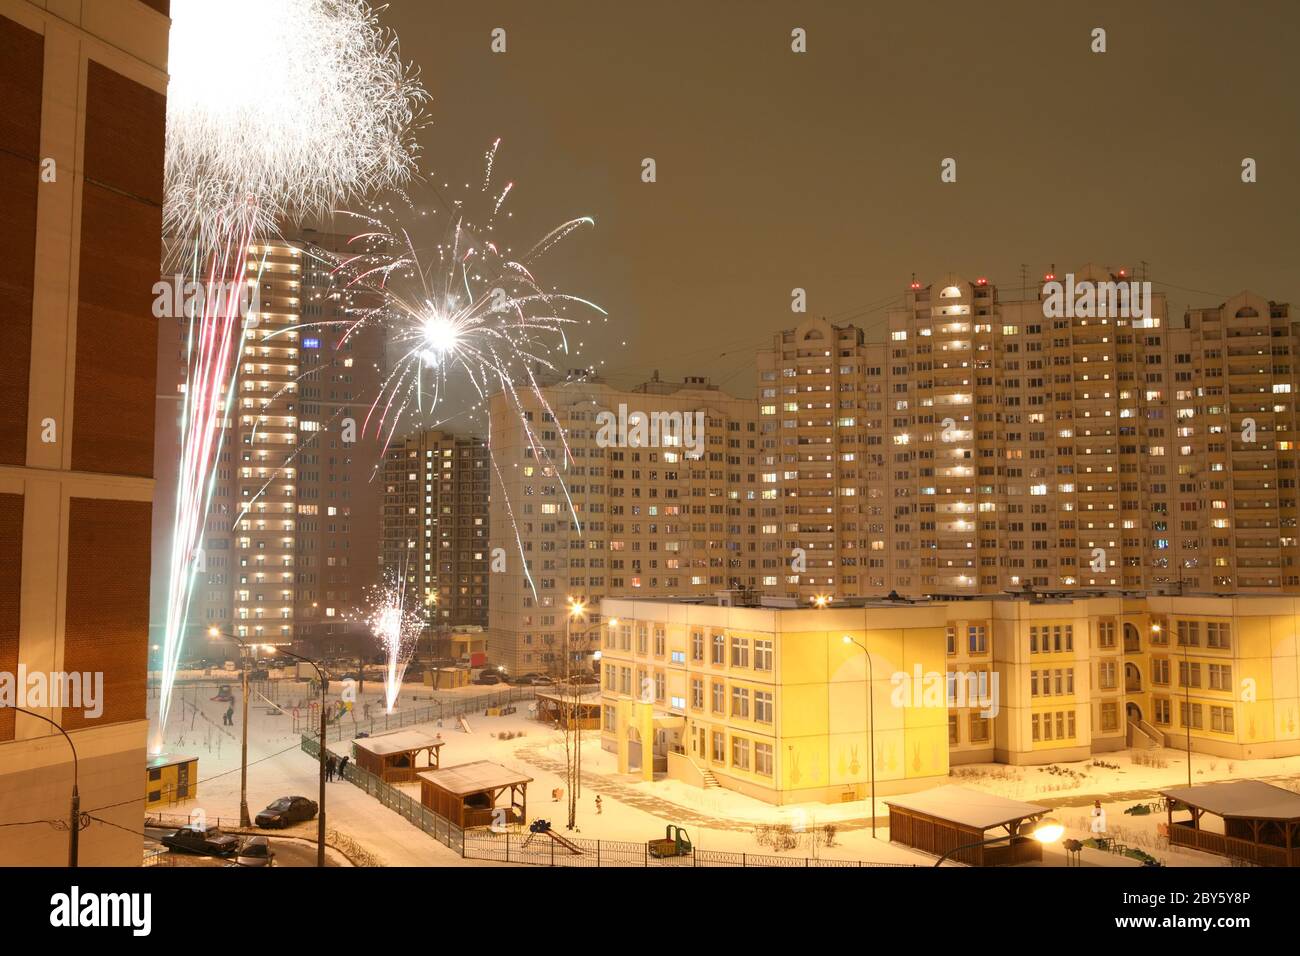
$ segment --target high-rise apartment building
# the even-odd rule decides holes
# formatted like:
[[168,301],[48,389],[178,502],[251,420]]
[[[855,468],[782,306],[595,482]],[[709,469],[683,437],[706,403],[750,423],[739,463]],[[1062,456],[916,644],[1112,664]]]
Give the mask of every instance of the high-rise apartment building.
[[[204,558],[189,615],[189,647],[201,646],[209,627],[269,642],[304,641],[320,653],[356,650],[366,631],[357,614],[366,587],[379,579],[380,439],[363,425],[382,378],[382,340],[367,330],[343,337],[347,300],[335,283],[327,253],[341,250],[342,238],[306,231],[300,238],[253,245],[246,251],[249,282],[258,295],[250,299],[235,396],[219,453],[203,550]],[[168,320],[160,353],[160,371],[182,395],[186,371],[185,318]],[[158,442],[165,461],[176,461],[178,401],[164,391]],[[155,516],[155,564],[162,568],[169,559],[170,510]],[[154,627],[163,619],[155,585]],[[167,495],[175,478],[163,475]]]
[[[505,569],[491,573],[488,651],[490,661],[513,672],[564,670],[566,640],[574,667],[590,668],[590,654],[597,649],[598,602],[605,596],[705,594],[732,585],[761,588],[764,557],[755,546],[759,524],[776,521],[776,488],[760,493],[757,474],[758,434],[754,402],[730,396],[700,377],[672,383],[655,380],[629,390],[573,375],[569,381],[542,388],[545,404],[535,394],[521,391],[522,412],[502,393],[490,399],[492,474],[489,565],[501,561]],[[569,599],[586,604],[587,614],[569,622]]]
[[[4,822],[3,862],[8,865],[67,865],[69,807],[75,772],[82,810],[94,815],[78,836],[81,865],[140,865],[147,727],[145,673],[148,644],[151,506],[156,464],[153,446],[157,325],[149,310],[160,259],[169,18],[167,0],[66,4],[0,0],[0,203],[6,226],[0,233],[0,312],[6,339],[0,354],[0,669],[18,698],[0,710],[0,822]],[[60,700],[26,693],[37,674],[60,687]],[[67,731],[76,750],[76,765],[68,741],[48,721]]]
[[[789,595],[973,595],[1025,589],[1213,593],[1275,593],[1300,591],[1297,551],[1295,357],[1300,341],[1287,306],[1244,292],[1214,309],[1191,310],[1175,325],[1167,314],[1164,294],[1133,294],[1123,309],[1116,290],[1128,292],[1134,276],[1088,266],[1076,275],[1047,276],[1036,298],[1004,302],[991,282],[950,278],[934,286],[911,285],[902,308],[889,312],[885,342],[870,342],[862,329],[811,319],[779,335],[758,360],[765,485],[779,490],[783,513],[777,539],[786,555],[782,590]],[[788,562],[796,549],[807,559],[802,572]]]
[[427,429],[394,445],[386,454],[382,538],[384,572],[396,580],[405,575],[408,592],[426,604],[431,626],[488,625],[488,538],[490,470],[486,447],[481,439]]

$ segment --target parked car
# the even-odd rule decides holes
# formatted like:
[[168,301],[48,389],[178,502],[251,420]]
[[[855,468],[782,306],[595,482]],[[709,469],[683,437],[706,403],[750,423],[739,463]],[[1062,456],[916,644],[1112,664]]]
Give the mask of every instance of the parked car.
[[180,852],[225,857],[233,856],[239,850],[239,839],[233,835],[222,833],[217,827],[213,826],[205,829],[190,827],[181,828],[170,834],[162,837],[160,842],[174,852]]
[[518,684],[529,686],[553,686],[556,682],[554,679],[547,675],[539,673],[530,673],[521,676],[517,681]]
[[503,683],[501,676],[496,671],[488,671],[484,670],[478,677],[474,678],[473,683],[477,685],[495,685]]
[[318,811],[317,802],[302,796],[288,796],[277,799],[256,815],[254,821],[256,826],[263,829],[284,828],[296,823],[314,819]]
[[266,867],[273,866],[274,852],[271,847],[269,839],[264,836],[253,836],[246,840],[239,850],[235,861],[236,865],[243,867]]

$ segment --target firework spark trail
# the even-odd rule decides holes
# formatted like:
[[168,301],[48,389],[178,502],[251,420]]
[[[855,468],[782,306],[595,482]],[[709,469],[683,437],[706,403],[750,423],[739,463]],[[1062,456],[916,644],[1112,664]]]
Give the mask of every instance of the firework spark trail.
[[[247,267],[245,235],[238,243],[232,237],[211,257],[201,315],[191,316],[188,344],[189,368],[181,425],[181,450],[174,522],[173,552],[169,569],[165,626],[166,637],[183,634],[196,577],[200,570],[206,520],[215,478],[213,466],[224,438],[224,423],[233,399],[237,366],[234,343],[236,330],[241,330],[240,296],[227,296],[223,305],[214,293],[223,286],[219,280],[233,273],[236,289],[243,289]],[[179,638],[164,641],[157,744],[160,748],[182,645]]]
[[381,29],[367,0],[172,0],[165,172],[164,233],[171,239],[168,258],[193,255],[195,277],[205,262],[210,282],[200,315],[190,315],[189,357],[165,615],[159,714],[151,751],[161,751],[199,561],[225,421],[235,394],[240,364],[236,357],[244,334],[235,295],[224,308],[212,299],[213,282],[234,275],[237,289],[244,289],[249,244],[276,235],[281,223],[319,219],[339,203],[411,181],[418,153],[414,138],[426,94],[415,72],[403,64],[395,38]]
[[418,601],[411,605],[407,603],[407,577],[405,563],[386,583],[372,588],[370,613],[367,622],[373,635],[385,653],[384,679],[386,712],[392,713],[399,696],[406,671],[420,636],[428,622],[423,607]]

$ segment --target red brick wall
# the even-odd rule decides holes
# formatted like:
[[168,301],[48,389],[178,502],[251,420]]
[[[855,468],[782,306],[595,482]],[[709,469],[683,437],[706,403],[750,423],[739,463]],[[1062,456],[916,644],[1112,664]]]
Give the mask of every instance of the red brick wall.
[[104,672],[103,716],[95,720],[86,720],[79,711],[63,711],[64,728],[71,729],[145,718],[148,641],[151,508],[150,502],[71,498],[69,519],[64,671]]
[[0,230],[0,319],[3,323],[3,346],[0,350],[0,464],[25,464],[34,269],[43,68],[43,37],[0,15],[0,208],[3,212],[3,226]]
[[[20,614],[24,498],[20,495],[0,494],[0,672],[15,673],[17,669]],[[15,712],[9,708],[0,708],[0,741],[13,739]]]
[[73,470],[152,477],[158,320],[152,316],[153,286],[160,274],[163,141],[165,124],[165,97],[91,60],[89,65],[85,143],[85,186],[83,195],[72,454]]

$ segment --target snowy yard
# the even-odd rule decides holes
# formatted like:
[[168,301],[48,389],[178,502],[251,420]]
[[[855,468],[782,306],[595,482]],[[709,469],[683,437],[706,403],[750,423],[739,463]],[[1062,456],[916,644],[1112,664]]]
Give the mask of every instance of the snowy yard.
[[[723,788],[702,789],[664,778],[648,784],[637,775],[618,775],[614,755],[602,751],[597,731],[584,731],[582,753],[583,783],[574,832],[567,831],[567,797],[555,802],[551,791],[564,786],[564,735],[529,716],[529,702],[519,702],[517,713],[503,716],[468,715],[469,734],[453,718],[408,726],[443,736],[442,767],[487,759],[528,774],[528,819],[546,818],[560,835],[639,843],[662,836],[668,823],[684,826],[697,849],[770,854],[773,850],[759,842],[758,826],[788,824],[796,844],[783,855],[927,866],[934,857],[889,843],[884,797],[878,798],[878,838],[872,838],[867,802],[774,806]],[[949,782],[1048,807],[1073,838],[1088,838],[1093,798],[1101,798],[1110,837],[1144,850],[1172,866],[1227,865],[1225,859],[1192,851],[1171,851],[1157,839],[1157,825],[1166,821],[1164,812],[1134,817],[1123,810],[1156,801],[1155,788],[1186,783],[1186,756],[1176,750],[1152,750],[1140,764],[1127,752],[1100,755],[1091,761],[1042,767],[971,765],[954,768]],[[167,734],[167,751],[199,756],[199,799],[167,809],[175,813],[201,806],[209,817],[237,817],[239,794],[239,709],[235,713],[236,727],[221,725],[228,704],[210,700],[217,690],[210,686],[182,689]],[[300,794],[317,799],[317,763],[300,750],[291,710],[301,700],[299,727],[308,724],[306,683],[280,685],[275,697],[288,713],[278,714],[255,695],[250,702],[249,805],[252,814],[280,795]],[[462,858],[348,782],[328,784],[328,823],[387,865],[493,865]],[[1193,754],[1193,780],[1197,783],[1252,776],[1300,791],[1300,757],[1236,762]],[[403,690],[397,710],[428,707],[435,700],[448,701],[491,693],[504,688],[473,687],[441,692],[414,684]],[[1084,850],[1084,865],[1137,865],[1131,860],[1094,850]],[[356,715],[369,702],[372,714],[382,713],[380,685],[368,681]],[[1046,848],[1044,865],[1065,865],[1065,853],[1059,846]],[[349,753],[349,739],[330,743],[335,753]],[[401,786],[418,799],[419,783]],[[835,826],[833,841],[827,844],[827,824]]]

